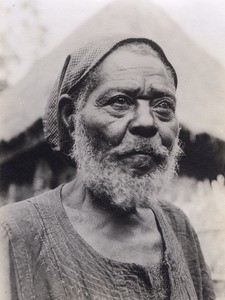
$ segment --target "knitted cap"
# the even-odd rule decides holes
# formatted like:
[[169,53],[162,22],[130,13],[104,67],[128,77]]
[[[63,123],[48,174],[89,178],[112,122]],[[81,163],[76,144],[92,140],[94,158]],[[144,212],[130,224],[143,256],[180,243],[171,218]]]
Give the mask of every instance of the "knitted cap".
[[[79,90],[79,86],[91,70],[95,68],[101,61],[112,52],[119,47],[125,44],[140,42],[147,44],[158,53],[164,64],[170,68],[173,78],[175,87],[177,87],[177,76],[175,70],[166,57],[162,49],[154,42],[148,38],[138,37],[131,37],[122,35],[112,35],[114,36],[101,37],[86,41],[74,50],[74,52],[67,57],[62,70],[56,82],[52,92],[48,100],[44,117],[43,116],[44,134],[46,139],[50,144],[53,150],[62,152],[67,155],[69,147],[68,142],[68,135],[59,117],[59,103],[60,97],[64,94],[73,95],[75,90]],[[76,99],[74,99],[74,100],[76,104]]]

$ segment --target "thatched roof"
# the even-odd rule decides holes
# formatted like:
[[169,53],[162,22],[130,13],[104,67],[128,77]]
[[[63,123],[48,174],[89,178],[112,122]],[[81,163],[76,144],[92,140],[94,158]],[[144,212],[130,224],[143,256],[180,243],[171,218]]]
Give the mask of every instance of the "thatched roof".
[[67,54],[71,51],[79,39],[87,39],[91,36],[102,33],[107,34],[111,32],[142,32],[160,44],[165,51],[169,59],[174,66],[178,74],[178,96],[179,100],[178,111],[178,116],[181,122],[195,133],[206,132],[222,139],[225,140],[224,116],[225,116],[225,87],[224,83],[225,75],[225,70],[218,62],[213,59],[184,33],[178,25],[162,10],[148,1],[144,2],[141,1],[127,4],[123,2],[116,1],[110,4],[80,27],[50,54],[36,62],[28,74],[16,85],[1,94],[0,135],[0,140],[9,140],[23,131],[43,115],[46,100]]

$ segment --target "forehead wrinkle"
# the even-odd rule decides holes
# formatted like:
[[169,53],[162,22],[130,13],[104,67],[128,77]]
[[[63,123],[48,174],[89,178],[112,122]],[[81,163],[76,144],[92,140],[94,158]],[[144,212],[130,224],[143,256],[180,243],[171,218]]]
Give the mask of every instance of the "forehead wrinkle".
[[[112,53],[107,57],[105,59],[102,63],[101,66],[101,70],[103,70],[110,67],[110,71],[121,71],[129,69],[131,70],[134,69],[134,70],[142,68],[150,69],[152,67],[153,69],[159,67],[160,65],[165,68],[166,68],[164,64],[160,58],[155,56],[151,54],[147,55],[145,55],[141,53],[135,53],[129,50],[125,49],[118,49]],[[127,56],[128,54],[133,56],[133,59],[138,57],[139,59],[146,60],[147,57],[149,61],[153,60],[155,65],[156,66],[148,64],[148,66],[144,66],[136,65],[138,66],[133,65],[132,67],[130,64],[130,60],[128,59],[127,61]]]
[[151,92],[148,83],[148,79],[150,82],[152,77],[154,81],[149,83],[150,85],[152,84],[163,88],[164,84],[170,89],[172,94],[175,90],[173,83],[169,84],[167,80],[171,81],[168,71],[162,61],[158,59],[153,57],[153,63],[145,66],[141,60],[139,64],[134,64],[129,58],[126,62],[126,56],[121,62],[120,57],[116,57],[112,53],[99,67],[99,77],[98,84],[99,90],[105,91],[109,90],[122,91],[129,92],[135,94],[140,95],[144,93],[144,97],[148,95]]
[[123,80],[123,82],[122,82],[116,78],[114,80],[110,80],[110,82],[104,82],[97,87],[94,92],[95,93],[99,93],[100,97],[101,96],[104,94],[110,94],[114,92],[119,92],[129,94],[138,95],[141,91],[141,87],[139,83],[138,83],[134,80],[126,80],[126,85]]
[[112,68],[114,67],[110,68],[116,71],[126,71],[140,69],[145,69],[149,70],[147,69],[153,69],[157,67],[153,66],[131,66],[133,67],[129,66],[129,67],[127,66],[123,66],[125,67]]
[[[144,90],[143,90],[146,95],[149,95],[155,92],[156,93],[157,93],[161,92],[173,96],[171,97],[175,97],[175,93],[176,91],[174,86],[171,81],[171,83],[168,83],[164,78],[163,82],[156,82],[158,81],[153,82],[148,79],[150,78],[145,78],[144,81]],[[162,78],[160,75],[159,77],[162,79]]]
[[[102,70],[101,75],[104,77],[112,77],[113,75],[117,77],[118,79],[118,75],[124,76],[123,75],[129,73],[132,75],[130,76],[137,76],[140,74],[143,76],[148,76],[161,75],[165,74],[165,71],[167,70],[163,70],[163,67],[160,71],[156,66],[145,66],[147,67],[141,66],[137,66],[129,67],[129,68],[125,66],[126,67],[121,68],[117,68],[111,67],[110,70],[105,71],[104,69]],[[154,71],[155,69],[155,73],[153,74],[149,74],[149,71]],[[137,71],[136,74],[130,72],[133,71]],[[143,70],[146,70],[144,73]]]
[[139,82],[143,80],[144,76],[151,78],[155,76],[163,78],[165,75],[167,78],[171,78],[170,77],[167,70],[161,61],[157,66],[151,65],[153,66],[131,66],[127,67],[127,66],[115,68],[115,65],[111,65],[107,64],[107,69],[104,68],[106,65],[103,64],[99,74],[100,80],[105,81],[105,79],[111,78],[110,79],[111,81],[121,79],[123,79],[124,74],[126,74],[131,75],[124,80],[131,80]]
[[[120,92],[132,95],[136,97],[146,98],[146,99],[150,97],[152,94],[157,93],[165,93],[165,95],[169,95],[175,99],[175,89],[172,84],[168,86],[168,85],[165,80],[165,84],[162,82],[153,82],[148,78],[143,78],[139,80],[135,78],[131,79],[126,79],[121,81],[118,77],[118,76],[114,78],[110,78],[110,81],[107,81],[107,78],[103,77],[103,80],[93,92],[95,93],[99,93],[99,97],[100,96],[108,94],[109,95],[114,92]],[[155,75],[159,78],[163,78],[161,76],[157,75]]]

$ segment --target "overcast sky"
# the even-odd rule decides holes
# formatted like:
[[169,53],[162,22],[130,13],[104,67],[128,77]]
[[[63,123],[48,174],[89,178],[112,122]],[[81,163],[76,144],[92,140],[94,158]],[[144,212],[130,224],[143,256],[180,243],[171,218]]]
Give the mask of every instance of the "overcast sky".
[[[151,0],[154,2],[165,10],[183,29],[189,35],[201,45],[210,54],[225,66],[225,0]],[[47,43],[41,54],[43,55],[53,49],[58,44],[78,26],[95,13],[113,0],[29,0],[35,2],[35,5],[39,8],[41,20],[49,30],[49,33]],[[19,51],[23,52],[25,57],[29,57],[29,47],[21,42],[19,45]],[[21,0],[2,0],[7,2],[9,6],[14,6]],[[22,74],[25,70],[21,70]],[[15,15],[14,18],[19,17]]]

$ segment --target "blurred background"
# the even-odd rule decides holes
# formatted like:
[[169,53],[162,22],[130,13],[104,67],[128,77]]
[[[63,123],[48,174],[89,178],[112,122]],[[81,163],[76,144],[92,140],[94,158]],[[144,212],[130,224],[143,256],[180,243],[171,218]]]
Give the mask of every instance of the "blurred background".
[[19,201],[53,188],[73,178],[74,170],[59,156],[52,152],[44,140],[41,116],[44,112],[46,101],[67,54],[72,51],[78,42],[103,33],[124,32],[142,33],[155,41],[162,47],[178,73],[178,107],[177,114],[182,126],[181,134],[185,155],[181,160],[178,177],[166,194],[166,198],[182,208],[186,212],[199,236],[205,257],[211,269],[217,295],[217,299],[225,299],[225,186],[224,182],[225,168],[225,52],[225,2],[221,0],[151,0],[128,1],[96,0],[44,0],[1,0],[0,5],[0,158],[0,205]]

